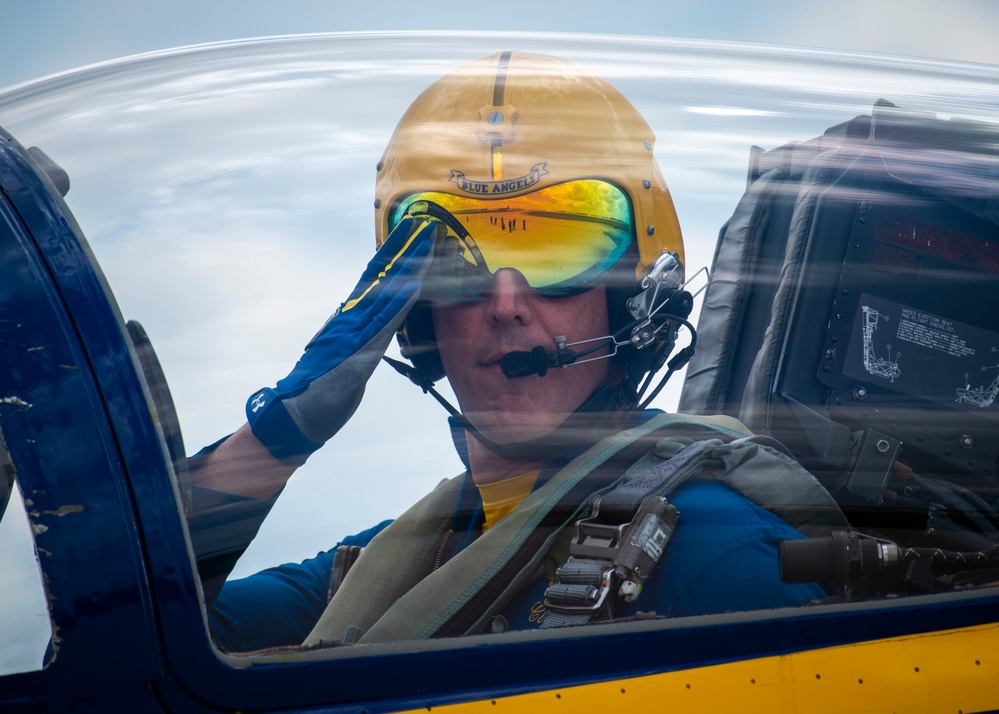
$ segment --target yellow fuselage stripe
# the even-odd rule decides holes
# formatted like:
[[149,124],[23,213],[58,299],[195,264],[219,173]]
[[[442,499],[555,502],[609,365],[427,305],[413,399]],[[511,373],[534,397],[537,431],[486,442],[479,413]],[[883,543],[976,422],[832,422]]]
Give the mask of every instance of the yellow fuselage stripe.
[[[600,683],[432,708],[442,712],[582,712],[647,711],[690,712],[807,712],[817,714],[837,712],[894,712],[898,714],[949,712],[955,714],[999,710],[999,623],[985,626],[874,641]],[[567,644],[566,656],[572,658],[572,645]]]

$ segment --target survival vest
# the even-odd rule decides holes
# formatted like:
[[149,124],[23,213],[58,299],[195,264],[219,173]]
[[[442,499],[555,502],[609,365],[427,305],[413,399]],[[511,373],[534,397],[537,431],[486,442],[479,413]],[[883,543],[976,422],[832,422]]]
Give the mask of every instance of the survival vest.
[[744,439],[753,435],[739,422],[729,417],[708,417],[661,414],[638,426],[604,439],[566,465],[505,518],[437,570],[436,557],[450,529],[462,481],[461,477],[446,480],[372,540],[345,578],[303,646],[324,647],[357,642],[368,643],[475,634],[523,588],[533,581],[556,542],[564,541],[565,530],[589,512],[592,499],[674,457],[693,442],[714,440],[689,467],[700,477],[715,477],[809,536],[824,535],[847,524],[836,504],[814,477],[783,452],[766,444]]

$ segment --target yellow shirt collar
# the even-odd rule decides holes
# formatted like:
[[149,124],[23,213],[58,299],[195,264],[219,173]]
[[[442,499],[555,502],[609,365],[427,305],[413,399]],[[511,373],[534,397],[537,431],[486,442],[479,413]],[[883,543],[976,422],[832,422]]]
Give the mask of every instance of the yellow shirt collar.
[[535,469],[525,473],[488,484],[476,485],[483,501],[485,520],[483,527],[484,532],[494,525],[516,508],[530,493],[540,473],[540,469]]

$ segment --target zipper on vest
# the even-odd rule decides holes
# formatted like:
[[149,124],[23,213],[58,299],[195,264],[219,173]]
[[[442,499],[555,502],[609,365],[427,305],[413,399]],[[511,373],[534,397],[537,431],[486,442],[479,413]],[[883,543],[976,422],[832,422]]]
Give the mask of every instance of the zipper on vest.
[[450,538],[455,532],[453,529],[449,529],[444,535],[440,545],[438,551],[432,570],[432,572],[440,568],[443,563],[443,560],[446,548]]

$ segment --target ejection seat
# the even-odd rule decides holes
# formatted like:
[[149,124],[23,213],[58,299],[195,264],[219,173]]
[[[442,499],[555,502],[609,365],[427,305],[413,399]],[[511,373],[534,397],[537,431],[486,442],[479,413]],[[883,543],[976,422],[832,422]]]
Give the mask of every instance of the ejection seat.
[[769,150],[751,149],[747,191],[719,236],[709,285],[698,324],[698,350],[690,362],[680,402],[680,412],[737,416],[754,431],[777,438],[829,489],[855,527],[911,544],[968,549],[999,543],[997,467],[999,440],[999,126],[906,111],[882,100],[867,114],[828,129],[822,137]]

